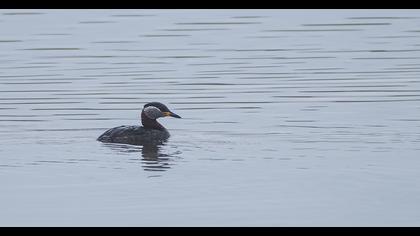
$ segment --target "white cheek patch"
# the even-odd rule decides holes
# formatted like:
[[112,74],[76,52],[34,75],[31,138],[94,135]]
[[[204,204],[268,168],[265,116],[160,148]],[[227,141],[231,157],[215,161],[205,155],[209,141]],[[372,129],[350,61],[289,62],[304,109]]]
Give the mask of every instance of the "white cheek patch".
[[156,119],[163,116],[162,112],[157,107],[151,106],[149,106],[144,109],[144,111],[146,116],[151,119]]

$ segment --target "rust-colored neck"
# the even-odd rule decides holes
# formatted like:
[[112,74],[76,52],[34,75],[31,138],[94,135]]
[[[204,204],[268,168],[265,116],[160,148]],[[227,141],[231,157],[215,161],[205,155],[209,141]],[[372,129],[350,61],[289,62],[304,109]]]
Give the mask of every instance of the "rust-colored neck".
[[142,111],[141,116],[141,121],[144,128],[154,129],[161,130],[165,130],[165,128],[159,123],[158,123],[156,119],[151,119],[145,115],[144,111]]

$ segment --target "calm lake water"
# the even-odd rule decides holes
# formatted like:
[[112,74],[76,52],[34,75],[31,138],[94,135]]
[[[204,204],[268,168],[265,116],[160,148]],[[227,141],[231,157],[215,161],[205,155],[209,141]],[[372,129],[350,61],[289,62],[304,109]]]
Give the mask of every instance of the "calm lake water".
[[[420,226],[420,10],[37,10],[3,10],[0,14],[0,226]],[[148,147],[99,143],[95,139],[106,130],[115,126],[140,124],[140,110],[149,101],[160,101],[184,119],[159,119],[172,135],[165,145]]]

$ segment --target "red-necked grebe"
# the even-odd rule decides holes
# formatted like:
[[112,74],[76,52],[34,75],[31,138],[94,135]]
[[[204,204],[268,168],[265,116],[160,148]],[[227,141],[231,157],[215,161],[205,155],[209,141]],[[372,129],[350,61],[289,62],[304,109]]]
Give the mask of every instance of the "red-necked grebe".
[[99,136],[97,140],[102,142],[109,143],[121,143],[137,145],[141,145],[153,143],[161,143],[167,140],[170,135],[168,131],[159,123],[157,122],[157,118],[169,116],[177,118],[181,118],[180,116],[170,111],[164,104],[157,102],[152,102],[144,105],[141,114],[141,121],[144,126],[121,126],[109,129],[101,135]]

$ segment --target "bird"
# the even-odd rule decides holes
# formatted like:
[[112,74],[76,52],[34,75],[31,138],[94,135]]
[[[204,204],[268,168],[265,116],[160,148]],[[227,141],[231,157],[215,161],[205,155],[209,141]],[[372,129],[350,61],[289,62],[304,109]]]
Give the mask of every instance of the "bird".
[[180,118],[180,116],[169,110],[167,106],[159,102],[151,102],[144,105],[141,114],[141,122],[143,126],[135,125],[129,125],[131,126],[124,125],[112,128],[106,131],[101,135],[96,140],[105,143],[118,143],[136,145],[140,145],[161,144],[165,142],[170,136],[170,134],[166,128],[157,121],[158,118],[171,116],[169,117]]

